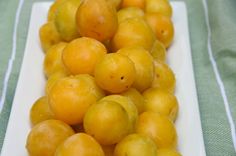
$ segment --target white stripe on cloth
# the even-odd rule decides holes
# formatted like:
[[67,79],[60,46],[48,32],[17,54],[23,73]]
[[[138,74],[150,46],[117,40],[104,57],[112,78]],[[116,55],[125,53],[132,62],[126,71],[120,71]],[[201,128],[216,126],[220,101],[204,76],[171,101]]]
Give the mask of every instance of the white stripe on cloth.
[[0,112],[2,111],[5,101],[7,92],[8,84],[9,79],[12,71],[13,63],[15,59],[17,45],[16,41],[17,43],[17,31],[19,20],[20,15],[21,11],[24,1],[25,0],[20,0],[18,6],[16,13],[14,25],[14,27],[12,39],[12,47],[11,56],[8,62],[8,64],[4,79],[2,95],[1,94],[0,105]]
[[224,85],[218,70],[216,62],[213,56],[213,54],[211,46],[211,29],[209,20],[208,7],[206,0],[202,0],[204,8],[206,20],[207,27],[208,33],[208,52],[210,61],[213,67],[214,72],[216,77],[217,82],[219,86],[220,90],[223,100],[227,116],[230,125],[231,131],[232,139],[235,151],[236,151],[236,131],[235,126],[232,115],[231,113],[229,104],[228,99],[226,94]]

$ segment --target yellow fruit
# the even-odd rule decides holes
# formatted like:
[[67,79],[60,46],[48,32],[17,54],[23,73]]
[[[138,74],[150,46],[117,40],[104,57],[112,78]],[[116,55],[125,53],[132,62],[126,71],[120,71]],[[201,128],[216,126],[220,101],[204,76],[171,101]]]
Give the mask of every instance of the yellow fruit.
[[163,43],[166,48],[168,48],[172,42],[173,41],[174,33],[174,27],[172,22],[170,18],[161,14],[155,13],[146,13],[146,18],[147,22],[150,26],[154,32],[158,40]]
[[61,5],[67,0],[55,0],[53,4],[51,5],[49,10],[48,13],[47,20],[50,21],[54,21],[56,12],[60,5]]
[[148,14],[149,12],[153,13],[157,13],[162,14],[166,16],[171,17],[172,15],[172,8],[168,0],[146,0],[145,10]]
[[173,121],[175,121],[176,118],[178,113],[178,102],[175,96],[172,94],[168,92],[161,90],[160,90],[157,88],[150,88],[143,93],[143,95],[146,101],[145,106],[145,111],[150,111],[154,112],[159,113],[168,117]]
[[136,71],[136,75],[135,80],[132,86],[138,90],[138,91],[142,92],[146,89],[150,87],[153,81],[154,77],[154,68],[152,56],[150,55],[148,51],[141,47],[135,46],[131,47],[128,47],[120,49],[117,53],[127,55],[134,63]]
[[122,0],[121,8],[122,6],[122,8],[129,7],[138,7],[142,9],[144,9],[145,5],[145,0]]
[[113,156],[115,145],[106,145],[108,146],[103,145],[102,148],[105,154],[105,156]]
[[181,156],[181,154],[175,150],[173,149],[159,149],[157,153],[157,156]]
[[47,99],[48,98],[44,96],[40,98],[33,104],[32,108],[31,106],[30,115],[30,120],[33,126],[41,122],[46,120],[53,119],[54,117],[54,116],[49,106]]
[[177,140],[177,136],[176,131],[174,125],[169,118],[166,117],[159,114],[160,113],[148,112],[143,112],[139,117],[136,129],[136,132],[140,134],[146,135],[152,138],[155,142],[157,146],[157,148],[175,148],[176,146]]
[[143,10],[137,7],[128,7],[126,8],[120,9],[117,13],[118,18],[118,22],[120,23],[125,20],[131,18],[139,18],[144,19],[145,15],[144,17],[144,13]]
[[67,72],[62,61],[62,52],[65,47],[66,47],[67,43],[61,42],[57,44],[56,44],[53,46],[48,50],[44,59],[44,72],[47,77],[49,77],[54,73],[59,72],[63,73],[67,73]]
[[87,134],[83,133],[78,133],[70,137],[58,147],[56,151],[54,156],[105,156],[103,151],[101,147],[97,141],[94,138]]
[[57,29],[62,39],[69,42],[70,41],[80,36],[77,29],[76,22],[76,12],[78,7],[80,6],[81,0],[66,0],[63,4],[59,6],[55,14],[55,18],[54,22]]
[[97,99],[100,99],[104,97],[105,95],[104,91],[100,88],[99,88],[95,82],[95,81],[94,77],[91,76],[87,74],[82,74],[75,76],[82,81],[84,81],[90,89],[90,93],[94,95]]
[[154,59],[156,61],[160,61],[165,62],[166,58],[166,50],[164,45],[160,41],[156,40],[153,45],[151,50],[150,53]]
[[59,43],[60,41],[61,43],[61,39],[53,22],[50,22],[46,23],[40,27],[39,34],[41,45],[44,52],[46,53],[49,48],[55,44]]
[[149,26],[143,19],[137,18],[130,18],[126,20],[125,20],[119,24],[117,31],[113,37],[111,41],[111,47],[114,52],[122,48],[130,46],[139,46],[143,47],[147,50],[150,50],[155,40],[155,36],[153,32]]
[[148,137],[143,135],[137,134],[131,134],[127,136],[120,142],[116,145],[114,153],[114,156],[159,156],[157,153],[157,148],[154,141]]
[[50,76],[47,80],[45,87],[45,91],[46,95],[48,95],[50,91],[50,90],[52,87],[56,82],[58,80],[67,76],[67,73],[61,72],[57,72],[55,73],[54,73],[51,75]]
[[64,50],[62,55],[62,59],[65,66],[70,72],[71,73],[75,75],[78,74],[88,74],[93,75],[94,69],[96,64],[104,57],[107,52],[105,47],[103,44],[96,40],[91,38],[83,37],[74,40],[67,45]]
[[[59,80],[54,84],[49,93],[48,97],[50,106],[56,118],[65,122],[69,124],[74,125],[82,123],[83,118],[90,105],[94,104],[98,100],[104,96],[104,94],[96,85],[93,77],[89,80],[85,80],[85,77],[89,76],[88,75],[84,75],[82,74],[75,77],[71,76],[72,77],[66,77]],[[93,92],[90,91],[97,90],[101,92],[101,94],[100,92],[101,97],[99,97]],[[91,82],[86,82],[88,81],[93,81]]]
[[124,91],[130,88],[134,81],[136,73],[135,69],[134,64],[127,56],[121,54],[116,53],[112,53],[105,55],[105,57],[99,62],[95,68],[95,70],[94,74],[97,85],[103,89],[112,93],[119,93]]
[[170,93],[174,93],[176,80],[175,81],[175,76],[172,70],[168,66],[168,65],[163,62],[156,62],[154,63],[155,69],[155,73],[154,80],[152,84],[152,87],[159,88],[160,90],[164,90],[170,92]]
[[118,142],[129,133],[129,124],[130,124],[128,115],[124,108],[119,104],[118,103],[113,101],[103,100],[91,106],[86,113],[84,119],[83,123],[84,127],[86,133],[94,137],[100,144],[105,145],[110,145],[114,144]]
[[128,114],[129,119],[130,123],[130,128],[129,128],[130,130],[128,131],[133,132],[138,118],[138,112],[136,107],[132,101],[128,98],[124,96],[118,95],[110,95],[108,96],[107,96],[101,99],[100,101],[106,100],[111,101],[117,102],[119,104],[125,109]]
[[112,3],[110,4],[117,10],[119,10],[122,0],[107,0],[108,3]]
[[134,88],[130,88],[130,89],[126,91],[121,94],[122,95],[130,99],[135,105],[137,109],[139,114],[143,112],[144,112],[145,101],[144,97],[139,93],[141,92],[139,92]]
[[94,38],[100,41],[104,41],[108,40],[113,36],[117,29],[118,22],[115,8],[110,4],[112,3],[108,3],[107,0],[84,0],[79,8],[78,8],[76,16],[77,24],[78,29],[81,35],[84,36]]
[[56,149],[60,144],[70,136],[74,134],[74,132],[71,128],[71,127],[61,121],[57,120],[47,120],[40,123],[33,127],[28,136],[27,139],[26,147],[28,152],[30,156],[54,156]]

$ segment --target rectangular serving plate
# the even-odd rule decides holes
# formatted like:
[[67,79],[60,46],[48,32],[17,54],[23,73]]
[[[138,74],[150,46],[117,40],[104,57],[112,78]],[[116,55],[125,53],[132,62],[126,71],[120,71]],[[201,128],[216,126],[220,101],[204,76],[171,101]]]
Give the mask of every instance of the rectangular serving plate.
[[[177,121],[175,123],[178,135],[178,149],[183,156],[205,156],[205,149],[203,139],[200,117],[193,70],[192,61],[189,38],[188,24],[186,7],[184,2],[171,2],[173,9],[173,15],[172,19],[175,27],[175,34],[173,43],[168,50],[167,61],[174,72],[176,76],[176,92],[175,94],[179,103],[179,113]],[[47,18],[47,12],[50,6],[51,2],[40,2],[33,5],[31,17],[25,52],[22,66],[16,90],[8,125],[2,150],[1,156],[27,156],[27,152],[25,147],[27,136],[31,128],[30,125],[29,116],[30,108],[37,98],[44,95],[44,86],[46,81],[43,72],[43,64],[44,54],[41,49],[38,32],[41,25],[45,23]]]

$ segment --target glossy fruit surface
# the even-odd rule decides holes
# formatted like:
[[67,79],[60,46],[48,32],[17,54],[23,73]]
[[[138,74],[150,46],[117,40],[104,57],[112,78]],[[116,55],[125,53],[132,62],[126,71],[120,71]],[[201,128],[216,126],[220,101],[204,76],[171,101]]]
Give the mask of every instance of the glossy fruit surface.
[[67,45],[63,51],[62,58],[63,62],[65,66],[73,75],[80,74],[88,74],[93,75],[96,64],[104,57],[107,52],[105,47],[103,44],[96,40],[92,38],[85,37],[81,37],[72,41]]
[[157,153],[157,148],[154,141],[150,138],[146,136],[139,134],[131,134],[127,136],[124,139],[116,145],[114,153],[114,156],[158,156]]
[[173,40],[174,36],[174,27],[172,22],[170,18],[164,15],[156,13],[146,13],[146,18],[147,22],[150,26],[154,32],[156,36],[157,39],[164,44],[164,45],[167,49],[171,44]]
[[47,20],[50,21],[54,21],[55,19],[55,15],[57,11],[57,10],[60,6],[61,5],[67,0],[55,0],[54,2],[50,7],[48,13]]
[[44,59],[44,72],[47,77],[49,77],[54,73],[59,72],[63,73],[67,73],[67,72],[62,61],[62,53],[67,44],[68,43],[62,42],[59,43],[54,45],[47,51],[47,52]]
[[95,82],[95,80],[93,76],[86,74],[80,74],[76,76],[75,77],[87,84],[87,86],[89,89],[91,94],[95,96],[98,99],[100,99],[104,97],[105,95],[104,91],[100,88],[98,86]]
[[97,141],[91,136],[87,134],[83,133],[78,133],[70,137],[58,147],[54,156],[92,156],[105,156],[103,151],[101,147]]
[[68,42],[80,36],[77,29],[76,22],[76,17],[75,19],[77,8],[80,6],[81,0],[66,0],[63,4],[59,6],[55,14],[55,18],[54,22],[58,32],[59,32],[60,36],[63,40],[68,41]]
[[159,61],[154,63],[155,69],[155,73],[154,80],[152,84],[152,87],[159,88],[160,90],[164,90],[170,92],[170,93],[174,93],[175,89],[176,81],[175,76],[173,72],[169,66],[163,62],[159,62]]
[[55,44],[59,43],[62,40],[53,22],[49,22],[47,23],[46,23],[40,27],[39,31],[39,35],[42,48],[45,53],[46,53],[49,48]]
[[121,94],[122,95],[130,99],[135,105],[137,109],[139,114],[143,112],[144,112],[145,100],[141,93],[134,88],[130,88],[130,89],[126,91]]
[[37,99],[37,100],[33,105],[31,108],[30,113],[30,119],[31,123],[33,126],[41,122],[46,120],[53,119],[54,117],[54,116],[50,108],[48,103],[47,98],[48,97],[44,96]]
[[155,61],[159,61],[164,62],[166,61],[166,56],[167,52],[165,47],[164,44],[157,40],[156,40],[153,45],[151,51],[150,49],[150,53]]
[[119,93],[124,91],[130,88],[133,83],[135,79],[136,73],[135,69],[134,64],[128,57],[122,54],[115,53],[112,53],[105,55],[101,61],[96,65],[94,75],[96,82],[98,86],[107,91],[113,93]]
[[156,38],[155,39],[155,35],[148,24],[147,24],[145,20],[138,18],[130,18],[126,20],[125,20],[120,23],[116,32],[111,41],[111,45],[112,49],[114,52],[122,48],[128,47],[131,46],[140,46],[146,49],[146,50],[150,50]]
[[105,0],[84,0],[79,8],[78,8],[76,16],[77,26],[78,30],[82,36],[84,36],[94,38],[100,41],[105,41],[110,39],[115,33],[117,29],[118,23],[116,12],[115,8],[109,3]]
[[154,77],[154,66],[152,57],[148,51],[141,47],[135,46],[131,47],[128,47],[120,49],[117,53],[119,53],[127,56],[133,61],[135,66],[136,74],[135,80],[132,86],[133,87],[137,89],[138,91],[142,92],[146,89],[150,87],[153,81]]
[[74,132],[69,125],[68,125],[61,121],[57,120],[47,120],[45,121],[40,123],[33,127],[28,136],[26,146],[28,152],[30,156],[54,156],[54,152],[55,152],[57,147],[65,140],[70,136],[74,134]]
[[143,10],[137,7],[128,7],[126,8],[120,9],[117,13],[118,18],[118,22],[120,23],[125,20],[131,18],[139,18],[143,19],[145,18],[145,14],[144,14]]
[[145,106],[145,111],[150,111],[154,112],[159,113],[168,117],[173,121],[175,121],[176,118],[178,113],[178,102],[175,96],[172,94],[163,90],[161,90],[157,88],[150,88],[143,93],[143,95],[146,101]]
[[58,72],[54,73],[51,75],[50,76],[47,80],[45,87],[45,94],[48,95],[52,87],[56,82],[58,80],[67,76],[67,73],[61,72]]
[[108,96],[107,96],[101,99],[101,101],[105,100],[112,101],[119,103],[126,111],[128,114],[129,119],[130,123],[130,130],[128,131],[133,132],[134,132],[134,130],[138,117],[138,112],[136,107],[134,103],[128,98],[124,96],[120,95],[110,95]]
[[[91,79],[85,80],[87,79],[84,79],[89,76],[85,74],[81,74],[81,75],[66,77],[59,80],[53,85],[48,95],[49,101],[50,106],[56,118],[61,120],[69,124],[74,125],[82,123],[83,119],[83,118],[89,107],[90,106],[95,103],[101,98],[105,95],[104,94],[102,90],[97,87],[92,76]],[[101,97],[96,94],[92,91],[97,90],[101,93]]]
[[148,112],[143,112],[139,117],[138,123],[137,124],[136,131],[137,133],[145,135],[153,139],[156,144],[157,148],[174,148],[176,147],[177,137],[176,131],[174,125],[171,120],[167,117],[159,114],[160,113]]
[[146,0],[145,11],[149,13],[149,12],[154,13],[158,13],[164,15],[168,17],[171,17],[172,15],[172,8],[169,2],[169,0]]
[[110,145],[114,144],[118,142],[129,133],[129,129],[130,125],[128,114],[122,106],[116,102],[113,101],[103,100],[91,106],[86,113],[84,119],[83,123],[84,127],[86,133],[94,137],[100,144],[105,145]]

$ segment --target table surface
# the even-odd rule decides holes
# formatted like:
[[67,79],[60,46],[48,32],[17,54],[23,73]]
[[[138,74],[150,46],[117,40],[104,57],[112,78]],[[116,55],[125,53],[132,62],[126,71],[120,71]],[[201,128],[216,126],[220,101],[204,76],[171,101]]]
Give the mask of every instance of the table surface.
[[[193,63],[199,104],[205,145],[207,156],[236,156],[236,134],[235,130],[236,120],[236,37],[236,0],[230,0],[226,1],[220,0],[183,0],[187,5],[189,24],[190,37]],[[1,149],[4,138],[13,99],[24,52],[29,23],[30,16],[33,2],[43,1],[41,0],[0,0],[0,88],[0,109],[3,108],[0,112],[0,149]]]

